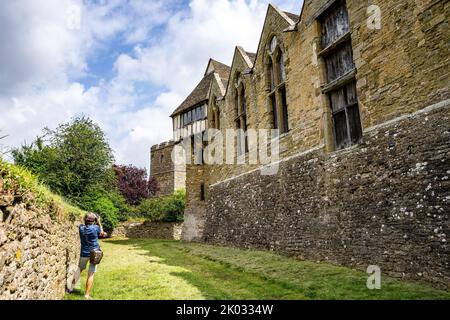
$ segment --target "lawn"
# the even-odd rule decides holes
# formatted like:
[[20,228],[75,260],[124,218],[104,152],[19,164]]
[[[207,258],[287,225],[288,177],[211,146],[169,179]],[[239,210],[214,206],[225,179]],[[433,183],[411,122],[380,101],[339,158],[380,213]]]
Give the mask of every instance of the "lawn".
[[[450,299],[450,293],[434,289],[424,284],[400,281],[386,278],[382,278],[382,290],[373,291],[366,288],[367,274],[349,269],[326,264],[300,261],[261,251],[246,251],[233,248],[220,247],[198,244],[189,244],[172,241],[148,240],[109,240],[102,243],[105,256],[95,278],[93,298],[99,300],[179,300],[228,299],[249,300],[308,299]],[[72,294],[65,298],[69,300],[83,299],[83,294]],[[84,286],[85,274],[82,280]]]

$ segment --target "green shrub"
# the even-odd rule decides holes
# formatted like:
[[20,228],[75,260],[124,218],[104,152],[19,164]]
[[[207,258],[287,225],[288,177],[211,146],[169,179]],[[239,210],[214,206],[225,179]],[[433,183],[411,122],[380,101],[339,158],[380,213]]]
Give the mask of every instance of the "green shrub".
[[136,207],[134,211],[133,216],[143,218],[150,221],[156,221],[161,219],[160,215],[162,211],[162,198],[150,198],[152,199],[147,199],[142,201],[141,204]]
[[135,208],[134,216],[142,218],[151,221],[176,222],[184,220],[184,216],[185,204],[186,195],[184,190],[179,190],[172,195],[165,197],[155,198],[144,200],[140,205]]
[[163,216],[161,220],[164,222],[178,222],[184,221],[184,216],[185,204],[186,196],[185,191],[177,191],[172,195],[164,199],[163,204]]
[[116,227],[119,221],[119,210],[115,207],[113,202],[109,199],[105,197],[102,197],[97,199],[93,202],[92,211],[99,214],[102,219],[102,224],[105,229],[111,231]]
[[84,210],[98,214],[99,214],[102,220],[102,224],[105,230],[111,231],[118,225],[119,221],[119,209],[115,205],[108,195],[100,190],[94,190],[89,192],[85,195],[78,199],[77,202]]
[[44,136],[36,139],[31,145],[25,145],[11,151],[15,163],[28,169],[37,176],[54,192],[61,195],[70,200],[84,195],[92,188],[98,186],[106,187],[111,181],[111,177],[115,177],[112,165],[114,161],[113,152],[102,129],[89,118],[77,117],[67,123],[59,125],[56,130],[44,129]]
[[117,209],[118,211],[118,218],[119,222],[123,222],[127,221],[129,216],[131,215],[133,211],[133,207],[128,204],[123,196],[117,191],[110,191],[107,196],[112,202]]
[[63,198],[53,193],[43,184],[39,181],[37,177],[28,170],[19,166],[5,162],[0,156],[0,178],[3,184],[3,189],[10,192],[23,195],[23,201],[28,205],[33,205],[50,212],[54,212],[57,207],[62,208],[63,214],[68,218],[78,219],[86,213],[83,210],[70,204]]

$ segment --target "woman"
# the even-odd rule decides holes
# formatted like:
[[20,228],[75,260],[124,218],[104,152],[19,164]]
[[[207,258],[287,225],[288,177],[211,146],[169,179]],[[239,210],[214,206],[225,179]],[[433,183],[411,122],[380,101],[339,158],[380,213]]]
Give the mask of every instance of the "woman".
[[[79,267],[74,277],[72,284],[72,288],[69,288],[71,293],[79,280],[81,272],[85,270],[90,259],[91,250],[100,250],[99,237],[105,237],[107,236],[102,227],[100,217],[93,213],[87,213],[84,218],[84,225],[79,225],[79,231],[81,246],[81,250],[79,263]],[[94,276],[97,270],[97,265],[89,263],[88,275],[86,283],[85,299],[90,300],[91,298],[91,292],[94,281]]]

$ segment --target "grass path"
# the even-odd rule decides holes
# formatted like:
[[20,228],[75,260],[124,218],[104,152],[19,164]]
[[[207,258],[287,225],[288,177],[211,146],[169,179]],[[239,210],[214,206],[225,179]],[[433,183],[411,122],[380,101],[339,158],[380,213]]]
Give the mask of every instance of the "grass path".
[[[404,282],[383,278],[382,290],[372,292],[366,288],[367,274],[342,267],[294,260],[267,252],[251,251],[197,244],[188,244],[170,241],[148,240],[109,240],[102,243],[105,256],[96,275],[93,293],[94,300],[164,300],[243,299],[269,300],[286,299],[450,299],[450,293],[437,290],[422,284]],[[66,296],[68,300],[83,299],[83,294]],[[84,287],[85,273],[82,282]]]

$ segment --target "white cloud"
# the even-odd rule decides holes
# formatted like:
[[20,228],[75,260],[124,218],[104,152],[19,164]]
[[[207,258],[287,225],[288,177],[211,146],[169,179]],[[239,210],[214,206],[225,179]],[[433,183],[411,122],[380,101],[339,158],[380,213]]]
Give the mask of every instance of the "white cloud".
[[118,74],[118,78],[129,81],[136,80],[145,80],[164,85],[180,94],[186,95],[201,77],[207,62],[210,56],[229,64],[236,44],[244,45],[249,50],[255,50],[259,39],[260,28],[266,11],[266,3],[254,1],[253,2],[218,0],[213,1],[201,0],[193,0],[190,6],[191,11],[187,14],[183,12],[173,16],[168,22],[167,29],[163,36],[147,47],[137,47],[133,56],[124,54],[117,60],[116,67]]
[[62,82],[67,79],[63,76],[71,69],[83,70],[85,66],[80,39],[74,36],[70,30],[65,27],[65,13],[68,6],[73,2],[69,0],[51,0],[38,3],[32,0],[23,0],[21,1],[2,1],[0,11],[0,37],[2,44],[0,51],[0,94],[14,94],[25,92],[34,86],[47,86],[49,82]]
[[[182,7],[182,0],[162,1],[133,0],[83,1],[80,30],[67,29],[67,8],[82,3],[76,0],[8,0],[0,2],[0,39],[3,45],[0,49],[0,134],[10,134],[2,143],[11,146],[18,146],[26,140],[30,142],[45,126],[54,127],[76,115],[85,114],[103,126],[116,153],[117,162],[127,164],[131,163],[143,167],[149,167],[149,152],[151,145],[171,138],[172,124],[169,115],[200,80],[210,56],[229,64],[236,44],[250,51],[256,50],[268,1],[218,0],[192,0],[189,7]],[[88,68],[90,57],[98,55],[100,49],[113,48],[112,41],[135,46],[132,53],[120,52],[114,66],[114,78],[100,80],[94,86],[87,88],[76,80],[84,74],[91,72]],[[301,5],[298,0],[275,1],[284,9],[299,13]],[[142,82],[162,93],[151,99],[152,92],[142,92],[138,89]],[[163,32],[154,30],[163,25]]]

